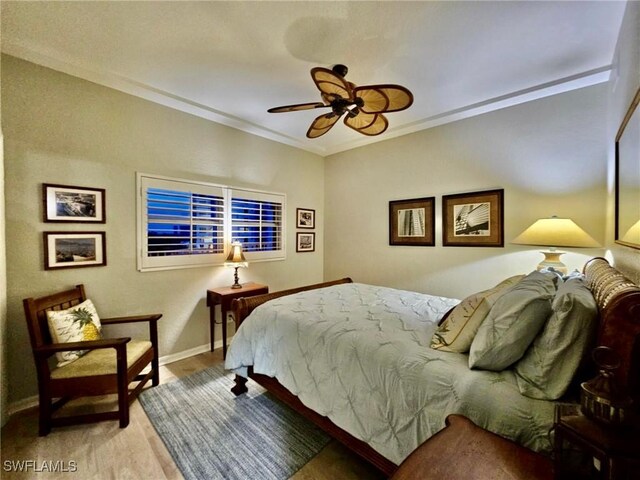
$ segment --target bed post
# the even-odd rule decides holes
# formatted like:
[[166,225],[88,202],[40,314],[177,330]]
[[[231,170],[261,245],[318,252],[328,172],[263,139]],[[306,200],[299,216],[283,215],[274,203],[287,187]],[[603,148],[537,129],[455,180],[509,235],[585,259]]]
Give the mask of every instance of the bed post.
[[231,388],[231,392],[235,394],[234,395],[238,396],[247,392],[248,390],[246,384],[248,380],[247,378],[241,376],[236,374],[234,380],[235,386]]

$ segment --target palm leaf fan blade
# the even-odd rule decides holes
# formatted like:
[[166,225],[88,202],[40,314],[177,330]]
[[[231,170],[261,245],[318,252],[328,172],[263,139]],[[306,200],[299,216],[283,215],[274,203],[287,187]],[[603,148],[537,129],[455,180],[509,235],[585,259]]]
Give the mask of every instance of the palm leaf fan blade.
[[353,91],[354,96],[362,100],[363,104],[360,108],[361,112],[372,114],[388,112],[395,112],[403,110],[409,107],[413,102],[413,94],[407,89],[399,85],[374,85],[368,86],[356,87]]
[[383,133],[388,127],[388,120],[381,114],[369,114],[361,111],[353,117],[349,116],[345,117],[344,124],[362,134],[369,136],[374,136]]
[[267,110],[270,113],[280,113],[306,110],[324,107],[328,106],[323,103],[319,102],[311,102],[308,103],[289,105],[271,108]]
[[333,125],[337,122],[340,116],[334,114],[330,112],[329,114],[318,116],[312,123],[307,132],[306,136],[309,138],[316,138],[323,135],[331,129]]
[[317,67],[312,69],[311,70],[311,75],[314,82],[324,98],[326,96],[331,99],[338,97],[346,99],[353,99],[353,91],[350,84],[341,77],[331,70],[321,67]]

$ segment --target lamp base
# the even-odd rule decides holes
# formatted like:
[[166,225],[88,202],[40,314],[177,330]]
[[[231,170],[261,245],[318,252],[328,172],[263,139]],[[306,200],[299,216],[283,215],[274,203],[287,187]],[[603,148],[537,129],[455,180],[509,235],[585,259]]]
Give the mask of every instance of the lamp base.
[[545,257],[543,261],[538,264],[537,270],[541,270],[547,268],[552,268],[557,271],[563,274],[567,274],[568,270],[565,264],[560,260],[560,256],[566,252],[552,251],[540,251]]
[[234,284],[229,288],[234,289],[238,289],[242,288],[242,286],[239,282],[238,270],[239,266],[238,268],[237,266],[233,268],[235,268],[234,275]]

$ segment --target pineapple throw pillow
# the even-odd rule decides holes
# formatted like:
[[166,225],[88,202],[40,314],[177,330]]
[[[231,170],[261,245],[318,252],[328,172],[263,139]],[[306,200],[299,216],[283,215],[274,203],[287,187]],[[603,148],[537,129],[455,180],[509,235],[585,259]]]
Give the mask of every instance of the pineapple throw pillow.
[[[47,317],[49,329],[53,342],[58,343],[64,343],[81,341],[96,340],[101,338],[101,324],[96,310],[91,300],[88,299],[83,302],[73,307],[66,310],[52,311],[47,311]],[[61,367],[79,358],[87,352],[87,350],[76,350],[55,353],[58,359],[58,367]]]

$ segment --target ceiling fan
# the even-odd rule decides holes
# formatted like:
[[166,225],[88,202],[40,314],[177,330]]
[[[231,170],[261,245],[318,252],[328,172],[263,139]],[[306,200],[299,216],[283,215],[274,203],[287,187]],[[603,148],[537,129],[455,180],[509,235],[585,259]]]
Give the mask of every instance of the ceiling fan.
[[413,104],[413,94],[406,88],[399,85],[387,84],[359,86],[344,80],[349,68],[338,63],[331,70],[321,67],[311,68],[311,76],[315,84],[320,91],[323,102],[315,102],[275,107],[267,110],[271,113],[277,113],[297,111],[320,108],[331,108],[331,112],[319,116],[313,121],[306,134],[307,138],[317,138],[329,131],[342,115],[347,114],[344,120],[345,125],[364,135],[373,136],[383,133],[388,127],[388,121],[382,113],[402,111]]

